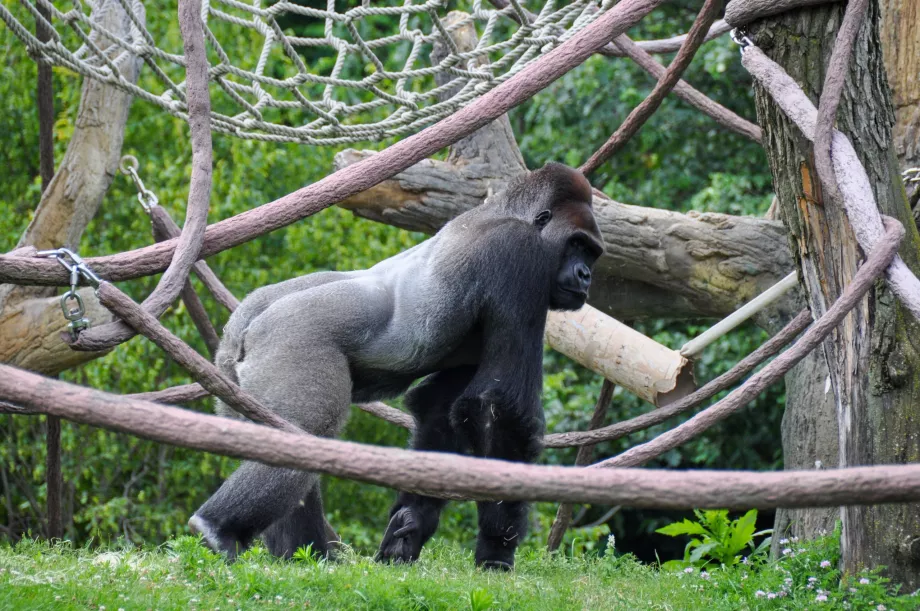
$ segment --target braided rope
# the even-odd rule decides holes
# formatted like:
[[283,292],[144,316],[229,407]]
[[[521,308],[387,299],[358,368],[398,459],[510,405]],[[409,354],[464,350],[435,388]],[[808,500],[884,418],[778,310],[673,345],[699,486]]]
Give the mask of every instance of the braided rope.
[[[468,14],[446,27],[441,20],[446,0],[379,0],[395,6],[372,6],[368,0],[353,8],[337,9],[335,0],[327,0],[324,9],[282,0],[263,8],[263,0],[247,4],[237,0],[205,0],[201,9],[211,66],[209,72],[212,98],[211,129],[246,139],[330,145],[379,140],[409,134],[450,114],[501,83],[593,21],[613,5],[613,0],[574,0],[557,7],[558,0],[547,0],[535,20],[529,21],[519,0],[498,11],[484,8],[481,0],[466,0]],[[20,5],[0,4],[0,18],[23,43],[34,60],[50,64],[114,85],[183,119],[187,119],[183,55],[168,51],[146,28],[146,10],[141,0],[71,0],[69,10],[50,0],[21,0]],[[237,59],[251,64],[241,68],[215,33],[218,26],[262,39],[258,58]],[[123,76],[121,68],[129,61],[142,61],[153,73],[155,86],[140,87]],[[131,23],[128,37],[116,37],[101,25],[101,13],[119,9]],[[471,24],[480,38],[474,50],[460,52],[449,33]],[[321,38],[294,35],[295,26],[282,28],[278,20],[323,27]],[[34,20],[44,23],[52,33],[49,41],[41,42],[26,25]],[[429,50],[436,41],[447,46],[449,53],[436,64],[430,64]],[[307,62],[322,49],[334,51],[336,57]],[[436,87],[435,75],[450,75],[451,81]],[[391,21],[380,17],[398,17],[397,32],[392,32]],[[43,18],[37,7],[49,10],[50,22]]]

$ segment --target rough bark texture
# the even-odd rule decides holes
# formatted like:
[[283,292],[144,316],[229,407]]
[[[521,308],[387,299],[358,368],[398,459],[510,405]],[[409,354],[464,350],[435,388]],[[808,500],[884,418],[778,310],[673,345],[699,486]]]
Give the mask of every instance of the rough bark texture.
[[[915,0],[880,0],[881,15],[880,28],[884,59],[889,83],[892,89],[896,120],[893,135],[894,148],[899,160],[901,170],[920,167],[920,76],[920,27],[920,3]],[[908,198],[913,209],[915,220],[920,221],[920,183],[912,182],[907,185]]]
[[881,0],[880,32],[888,81],[891,87],[896,119],[893,136],[894,148],[903,169],[920,165],[920,77],[920,13],[920,4],[915,0]]
[[[133,97],[121,90],[92,79],[85,79],[73,136],[56,174],[43,194],[33,219],[19,241],[19,247],[32,246],[41,249],[64,247],[77,248],[84,230],[95,214],[117,170],[129,108]],[[48,287],[17,287],[4,285],[0,287],[0,361],[45,373],[55,373],[97,357],[99,353],[80,354],[71,350],[59,337],[68,324],[62,315],[56,289]],[[110,31],[130,40],[130,21],[117,1],[99,3],[94,13]],[[94,325],[112,320],[112,316],[100,306],[90,290],[80,290],[88,315]],[[140,60],[132,58],[122,64],[122,71],[126,78],[136,79],[140,68]]]
[[[885,283],[879,283],[823,346],[829,368],[835,408],[789,405],[784,423],[784,453],[787,468],[814,468],[815,464],[846,466],[920,461],[920,352],[916,343],[920,325],[893,297]],[[816,316],[822,314],[850,280],[864,258],[841,207],[826,204],[816,179],[809,144],[766,95],[757,89],[757,109],[783,218],[808,294],[808,302]],[[877,31],[878,5],[874,3],[857,42],[836,126],[849,137],[868,173],[881,211],[902,221],[909,231],[899,254],[916,274],[920,243],[907,206],[891,144],[893,117]],[[920,536],[920,507],[916,504],[867,509],[846,508],[839,514],[845,527],[842,542],[845,569],[852,572],[862,566],[888,565],[892,577],[910,590],[920,585],[920,566],[910,550]],[[816,104],[843,10],[839,4],[793,11],[752,26],[752,39],[802,86]],[[829,531],[838,515],[825,511],[802,510],[778,516],[777,527],[794,535],[809,537],[822,528]]]

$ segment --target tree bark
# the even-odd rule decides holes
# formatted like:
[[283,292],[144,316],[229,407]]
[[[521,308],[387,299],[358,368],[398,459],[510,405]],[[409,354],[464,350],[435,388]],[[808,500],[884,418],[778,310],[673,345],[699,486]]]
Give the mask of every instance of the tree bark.
[[[55,175],[42,197],[33,219],[19,241],[18,247],[32,246],[38,249],[77,248],[83,232],[95,214],[117,170],[132,95],[112,86],[87,78],[84,82],[73,137]],[[0,361],[44,373],[53,374],[98,357],[101,353],[82,353],[71,350],[59,337],[68,325],[62,314],[56,288],[0,285]],[[100,19],[107,30],[131,42],[131,23],[123,8],[114,0],[103,0],[94,10],[94,18]],[[111,321],[112,315],[101,307],[90,289],[81,289],[80,294],[86,306],[87,316],[94,325]],[[123,53],[119,47],[112,45],[111,51],[122,56],[116,60],[125,78],[136,80],[140,69],[140,59]],[[104,49],[110,45],[101,37],[96,43]]]
[[[920,461],[920,351],[912,338],[920,337],[920,325],[881,281],[824,344],[835,408],[789,405],[784,422],[784,452],[786,468],[812,468],[820,464],[847,466]],[[793,253],[805,284],[809,304],[816,317],[821,315],[847,285],[864,257],[842,208],[825,201],[814,169],[810,145],[761,88],[755,86],[759,122],[762,127],[782,219],[789,231]],[[915,274],[920,268],[920,243],[902,187],[892,144],[893,115],[878,31],[879,6],[873,3],[856,45],[836,125],[850,139],[868,173],[881,212],[899,219],[909,231],[899,253]],[[920,504],[867,508],[844,507],[839,514],[803,509],[777,517],[778,535],[811,537],[821,530],[831,530],[838,515],[844,525],[841,543],[844,570],[854,572],[865,566],[887,565],[891,576],[908,591],[920,586],[920,557],[914,550],[920,543]],[[814,8],[795,10],[751,26],[751,37],[774,61],[778,62],[817,104],[844,7],[826,5]]]
[[914,0],[881,0],[880,30],[884,61],[895,110],[894,147],[902,169],[920,165],[920,70],[920,30],[917,26],[920,21],[920,4]]
[[[881,0],[880,30],[886,70],[895,108],[894,147],[902,170],[920,166],[920,70],[920,30],[917,26],[920,21],[920,4],[915,0]],[[907,185],[908,198],[913,209],[915,219],[920,223],[920,183],[914,182]]]

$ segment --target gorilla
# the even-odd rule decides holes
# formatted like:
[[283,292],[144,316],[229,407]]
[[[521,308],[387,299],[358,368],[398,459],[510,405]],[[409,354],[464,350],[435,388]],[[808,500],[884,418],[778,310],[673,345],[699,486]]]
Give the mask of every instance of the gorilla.
[[[593,265],[605,249],[591,208],[592,187],[580,172],[553,162],[510,183],[505,190],[449,222],[432,238],[367,270],[348,272],[318,272],[259,289],[250,294],[228,320],[216,358],[218,367],[270,409],[312,434],[331,437],[340,434],[351,404],[405,395],[405,404],[417,422],[413,448],[532,463],[540,454],[545,422],[541,404],[543,339],[547,310],[576,310],[586,303]],[[261,534],[271,553],[285,558],[306,545],[322,555],[330,551],[317,474],[245,461],[195,513],[189,523],[211,548],[233,558]],[[445,500],[400,492],[377,555],[379,561],[406,562],[417,560],[425,542],[435,533]],[[527,504],[520,502],[478,502],[477,566],[511,570],[517,545],[527,530]],[[218,413],[234,414],[218,401]],[[411,384],[424,377],[422,382],[407,392]]]

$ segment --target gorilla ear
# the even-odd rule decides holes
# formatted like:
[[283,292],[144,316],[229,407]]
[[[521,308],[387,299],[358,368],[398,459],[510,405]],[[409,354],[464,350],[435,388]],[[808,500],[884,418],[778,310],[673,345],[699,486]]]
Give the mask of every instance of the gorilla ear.
[[552,219],[552,212],[549,210],[544,210],[537,214],[534,220],[534,224],[538,230],[542,230]]

